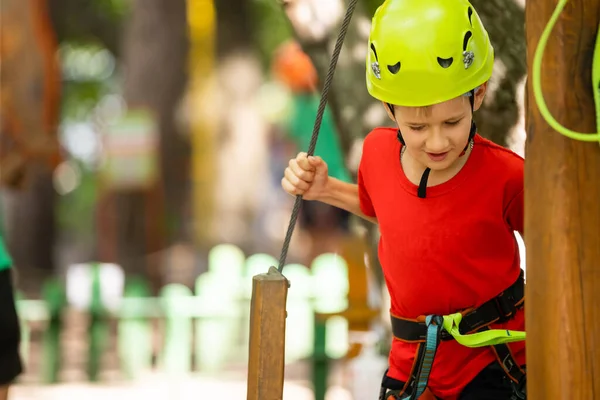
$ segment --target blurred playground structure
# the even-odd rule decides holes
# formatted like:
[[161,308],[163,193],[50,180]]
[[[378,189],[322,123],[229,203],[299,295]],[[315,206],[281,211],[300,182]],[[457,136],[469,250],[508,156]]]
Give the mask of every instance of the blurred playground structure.
[[[169,284],[162,288],[156,297],[151,296],[148,284],[140,279],[127,279],[122,269],[114,264],[93,263],[72,265],[66,270],[66,281],[52,280],[45,283],[42,298],[38,300],[19,298],[18,305],[23,331],[22,352],[28,372],[20,379],[18,392],[25,393],[28,385],[102,381],[111,384],[132,384],[142,382],[153,376],[165,378],[167,382],[186,382],[193,386],[203,382],[229,392],[223,379],[245,373],[248,353],[249,310],[252,278],[277,262],[268,254],[256,254],[246,257],[237,246],[224,244],[210,250],[208,271],[198,276],[193,291],[181,284]],[[386,358],[377,350],[378,300],[369,289],[374,283],[360,259],[328,253],[317,257],[309,267],[298,264],[286,265],[286,277],[292,282],[287,310],[286,364],[292,366],[288,373],[290,382],[297,381],[318,399],[324,399],[328,389],[350,392],[360,390],[377,391],[376,381],[386,367]],[[359,362],[361,373],[352,376],[352,362]],[[369,373],[362,369],[371,366]],[[385,334],[380,326],[379,334]]]

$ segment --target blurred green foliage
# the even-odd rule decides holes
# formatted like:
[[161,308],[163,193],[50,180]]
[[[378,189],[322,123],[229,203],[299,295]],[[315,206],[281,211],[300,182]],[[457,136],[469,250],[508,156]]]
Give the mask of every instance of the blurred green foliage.
[[268,70],[271,58],[274,52],[281,43],[293,37],[293,32],[281,5],[277,0],[252,0],[252,13],[251,17],[256,21],[254,25],[255,33],[254,31],[255,41],[263,67]]

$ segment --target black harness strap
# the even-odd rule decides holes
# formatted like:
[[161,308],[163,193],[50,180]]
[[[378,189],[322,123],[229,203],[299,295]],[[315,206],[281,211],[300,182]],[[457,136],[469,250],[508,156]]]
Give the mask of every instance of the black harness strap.
[[404,396],[412,396],[416,391],[416,382],[417,382],[420,370],[420,365],[425,355],[425,347],[424,343],[418,343],[417,350],[413,363],[410,374],[402,389],[395,389],[389,390],[385,385],[385,378],[387,375],[387,369],[384,375],[384,381],[382,383],[379,400],[388,400],[390,396],[395,396],[394,399],[400,399]]
[[[506,322],[515,316],[516,312],[524,306],[525,289],[523,271],[518,279],[506,290],[477,308],[463,310],[463,318],[459,326],[460,334],[467,334],[487,330],[491,324]],[[406,319],[391,315],[393,336],[398,340],[410,343],[418,343],[418,349],[409,379],[400,395],[404,393],[414,393],[414,387],[418,378],[416,371],[420,371],[427,334],[427,327],[423,318],[413,319]],[[525,398],[524,389],[526,378],[526,372],[515,360],[510,348],[505,344],[491,346],[497,361],[513,384],[514,391],[520,400]],[[443,329],[440,334],[441,341],[453,340],[452,336]]]
[[515,383],[518,384],[522,383],[526,376],[525,372],[515,361],[512,352],[509,347],[505,344],[498,345],[492,346],[492,350],[493,350],[496,356],[498,362],[506,374],[508,378]]
[[[473,333],[495,323],[502,323],[507,321],[513,317],[517,311],[523,307],[524,301],[525,290],[523,273],[521,271],[519,278],[507,289],[496,297],[490,300],[477,308],[468,309],[463,311],[463,317],[459,327],[460,334],[466,334]],[[427,327],[423,318],[415,319],[407,319],[391,315],[392,331],[395,338],[405,342],[416,343],[426,341]],[[441,340],[453,340],[453,337],[445,331],[441,331]]]

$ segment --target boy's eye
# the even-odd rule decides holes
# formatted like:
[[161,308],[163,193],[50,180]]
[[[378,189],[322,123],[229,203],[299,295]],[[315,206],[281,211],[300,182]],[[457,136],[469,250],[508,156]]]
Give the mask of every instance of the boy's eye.
[[424,126],[409,126],[410,129],[414,131],[422,131],[424,128]]
[[446,121],[446,124],[452,126],[457,125],[460,121],[461,120],[457,120],[455,121]]

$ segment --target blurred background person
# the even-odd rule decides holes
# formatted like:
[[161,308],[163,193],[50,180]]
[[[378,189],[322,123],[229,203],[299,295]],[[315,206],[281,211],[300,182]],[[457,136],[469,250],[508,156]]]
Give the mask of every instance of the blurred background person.
[[[278,47],[273,58],[272,65],[273,76],[291,91],[291,104],[289,114],[283,129],[293,141],[296,146],[296,152],[304,152],[308,150],[314,126],[320,100],[320,93],[318,89],[318,77],[317,72],[310,58],[302,49],[298,42],[291,40],[285,42]],[[301,211],[299,215],[299,227],[307,231],[310,238],[310,247],[305,261],[308,265],[316,255],[328,252],[340,252],[340,241],[350,233],[349,221],[350,215],[347,211],[324,204],[315,202],[303,202]],[[351,182],[352,178],[345,164],[345,159],[331,114],[330,108],[326,106],[314,154],[323,158],[329,166],[329,175],[346,182]]]

